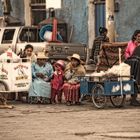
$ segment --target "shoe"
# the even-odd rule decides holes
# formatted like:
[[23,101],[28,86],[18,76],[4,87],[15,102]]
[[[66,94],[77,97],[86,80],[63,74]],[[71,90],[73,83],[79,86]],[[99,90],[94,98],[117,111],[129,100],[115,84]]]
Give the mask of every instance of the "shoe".
[[63,102],[59,101],[58,100],[57,104],[61,104]]
[[131,100],[130,105],[135,106],[140,106],[140,103],[136,100],[133,101],[132,102]]
[[14,107],[15,106],[9,105],[5,104],[7,105],[2,104],[4,105],[0,105],[0,109],[13,109]]
[[81,105],[81,102],[75,102],[75,105]]
[[66,104],[67,106],[71,106],[71,102],[69,101],[67,101]]
[[57,103],[55,101],[51,101],[51,104],[55,105]]
[[87,64],[96,64],[96,62],[94,60],[90,59]]

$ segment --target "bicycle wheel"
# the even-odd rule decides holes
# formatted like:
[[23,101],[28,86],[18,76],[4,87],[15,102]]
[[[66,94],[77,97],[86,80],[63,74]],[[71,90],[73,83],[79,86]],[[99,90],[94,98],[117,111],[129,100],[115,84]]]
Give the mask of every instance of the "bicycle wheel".
[[123,106],[125,101],[126,95],[113,95],[115,96],[110,96],[110,100],[112,104],[114,107],[118,107],[118,108]]
[[104,94],[104,87],[100,84],[98,84],[94,86],[92,90],[92,101],[95,107],[101,109],[99,108],[104,108],[104,107],[106,104],[106,96]]

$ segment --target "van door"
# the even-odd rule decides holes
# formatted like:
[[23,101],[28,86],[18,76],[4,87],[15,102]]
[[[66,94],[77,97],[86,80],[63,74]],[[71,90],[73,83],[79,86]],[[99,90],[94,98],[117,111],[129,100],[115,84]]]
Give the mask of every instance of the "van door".
[[0,54],[4,52],[10,47],[14,50],[12,51],[15,51],[15,46],[17,38],[17,35],[16,35],[18,31],[17,32],[16,28],[1,28],[1,32],[0,30],[1,34],[0,32],[1,36],[1,38],[0,42],[1,40],[0,45],[1,43],[0,48]]
[[16,53],[18,53],[22,50],[23,51],[26,45],[29,44],[33,46],[35,52],[42,51],[44,51],[42,50],[46,47],[45,46],[46,43],[41,40],[39,36],[39,29],[36,27],[22,27],[22,29],[20,31],[18,38],[17,48]]

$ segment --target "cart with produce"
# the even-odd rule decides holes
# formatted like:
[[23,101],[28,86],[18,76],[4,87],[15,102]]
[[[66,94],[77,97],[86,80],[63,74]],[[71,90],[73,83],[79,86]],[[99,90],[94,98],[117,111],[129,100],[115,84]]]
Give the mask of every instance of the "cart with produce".
[[121,107],[124,105],[125,101],[126,95],[130,94],[134,94],[134,82],[136,82],[132,79],[126,80],[128,79],[122,79],[127,77],[128,78],[127,76],[120,77],[109,77],[103,76],[105,77],[97,76],[93,76],[95,77],[89,76],[82,76],[84,77],[80,77],[80,92],[82,97],[86,95],[90,95],[93,103],[96,108],[104,108],[107,102],[107,98],[109,98],[113,106],[117,107]]
[[124,43],[119,44],[117,43],[112,44],[108,43],[110,44],[101,44],[100,51],[98,55],[98,61],[96,65],[94,73],[86,74],[86,76],[79,77],[80,79],[80,89],[81,97],[86,96],[84,95],[89,95],[92,97],[92,101],[95,107],[100,108],[101,108],[105,107],[108,98],[109,98],[113,106],[118,107],[124,106],[126,95],[130,94],[130,95],[135,93],[134,88],[135,81],[131,76],[131,66],[121,61],[124,60],[124,52],[126,44]]

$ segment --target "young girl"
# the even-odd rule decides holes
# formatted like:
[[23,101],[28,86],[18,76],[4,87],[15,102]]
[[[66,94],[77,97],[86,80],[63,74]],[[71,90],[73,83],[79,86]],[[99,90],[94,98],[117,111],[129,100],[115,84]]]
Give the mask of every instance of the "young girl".
[[56,102],[56,95],[57,97],[57,102],[60,103],[61,103],[62,99],[62,89],[64,81],[64,72],[65,64],[63,60],[58,60],[54,65],[54,69],[55,69],[52,80],[51,81],[51,88],[52,86],[51,95],[51,100],[52,104],[55,104]]

